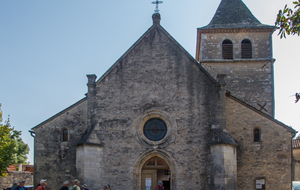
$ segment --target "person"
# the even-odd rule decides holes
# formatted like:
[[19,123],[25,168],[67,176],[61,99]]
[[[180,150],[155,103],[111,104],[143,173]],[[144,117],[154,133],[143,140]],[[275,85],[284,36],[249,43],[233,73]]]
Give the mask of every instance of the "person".
[[156,190],[164,190],[163,182],[162,181],[158,181],[158,185],[156,186]]
[[79,180],[76,179],[72,181],[73,186],[68,189],[70,190],[80,190],[80,186],[79,188],[80,183]]
[[64,181],[63,184],[63,186],[59,189],[62,190],[68,190],[69,188],[69,182],[68,181]]
[[74,180],[71,181],[71,187],[70,185],[69,190],[72,190],[74,185]]
[[7,190],[12,190],[16,185],[17,187],[17,183],[15,181],[12,186],[13,187],[7,188],[5,189]]
[[40,185],[35,189],[38,190],[45,190],[47,185],[47,180],[46,179],[42,179],[40,182]]
[[13,187],[12,190],[28,190],[25,186],[24,188],[25,180],[19,180],[19,185]]
[[110,190],[110,185],[109,184],[105,184],[104,186],[104,190]]
[[15,181],[12,186],[12,188],[18,185],[17,184]]
[[86,184],[84,184],[83,186],[82,184],[82,189],[85,190],[89,190]]

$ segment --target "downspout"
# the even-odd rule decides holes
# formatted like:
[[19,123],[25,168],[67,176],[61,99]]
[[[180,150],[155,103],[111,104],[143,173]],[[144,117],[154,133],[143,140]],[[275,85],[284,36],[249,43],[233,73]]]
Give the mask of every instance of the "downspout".
[[33,147],[34,151],[33,160],[34,170],[34,174],[33,178],[34,176],[33,183],[34,187],[38,184],[34,184],[36,180],[37,176],[36,178],[35,172],[37,171],[37,167],[35,163],[35,154],[36,156],[35,150],[36,152],[35,146],[36,142],[35,144],[35,138],[36,134],[34,130],[28,130],[28,131],[33,138],[34,138],[34,149]]
[[293,139],[296,135],[297,132],[293,132],[291,138],[291,190],[292,190],[293,181],[295,180],[295,159],[293,155]]

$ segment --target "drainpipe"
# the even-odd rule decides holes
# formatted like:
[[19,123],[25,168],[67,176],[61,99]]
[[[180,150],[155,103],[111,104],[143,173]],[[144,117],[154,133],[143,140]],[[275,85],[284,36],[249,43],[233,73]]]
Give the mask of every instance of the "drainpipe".
[[293,139],[296,135],[297,131],[293,133],[292,132],[291,141],[291,190],[292,188],[293,182],[295,179],[295,157],[293,155]]
[[[30,134],[34,139],[34,158],[33,159],[35,163],[35,152],[36,149],[35,148],[35,143],[36,145],[35,140],[35,136],[36,134],[34,130],[28,130],[28,131]],[[36,177],[37,178],[35,174],[36,170],[37,172],[37,168],[36,164],[34,163],[33,162],[34,168],[34,176],[33,183],[37,182],[36,181]],[[34,184],[34,186],[36,185],[38,184]]]

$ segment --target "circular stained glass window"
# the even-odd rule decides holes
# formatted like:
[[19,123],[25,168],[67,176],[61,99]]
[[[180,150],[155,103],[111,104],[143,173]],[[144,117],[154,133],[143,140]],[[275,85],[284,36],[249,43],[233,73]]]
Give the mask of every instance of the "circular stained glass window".
[[166,136],[167,132],[167,128],[166,124],[163,120],[155,118],[149,120],[145,123],[143,131],[146,138],[152,141],[159,141],[163,139]]

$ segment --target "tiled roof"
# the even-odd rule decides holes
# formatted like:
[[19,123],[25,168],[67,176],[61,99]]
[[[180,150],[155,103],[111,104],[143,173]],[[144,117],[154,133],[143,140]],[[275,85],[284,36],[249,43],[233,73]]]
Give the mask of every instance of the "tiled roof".
[[254,16],[248,8],[242,1],[243,0],[222,0],[213,18],[210,23],[206,26],[199,29],[228,29],[249,28],[274,28],[274,26],[265,25],[261,24],[259,20]]
[[300,148],[300,139],[293,139],[293,147],[294,149],[299,148]]

